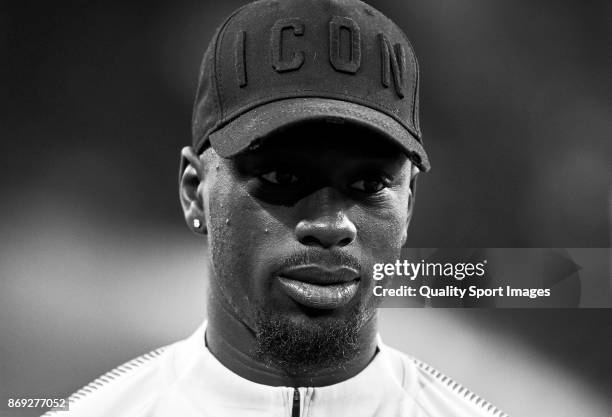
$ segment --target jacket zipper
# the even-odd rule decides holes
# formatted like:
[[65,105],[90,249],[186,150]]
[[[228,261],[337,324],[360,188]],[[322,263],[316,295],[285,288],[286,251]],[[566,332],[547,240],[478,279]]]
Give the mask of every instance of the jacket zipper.
[[300,393],[298,389],[294,388],[293,396],[293,400],[292,411],[291,417],[300,417]]

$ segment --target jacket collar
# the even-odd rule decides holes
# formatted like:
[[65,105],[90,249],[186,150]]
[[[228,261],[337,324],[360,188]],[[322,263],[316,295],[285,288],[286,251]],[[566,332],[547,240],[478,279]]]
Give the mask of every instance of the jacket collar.
[[[206,321],[183,343],[177,347],[171,366],[167,371],[173,373],[170,380],[175,381],[169,394],[179,397],[197,409],[209,409],[213,406],[223,409],[230,407],[239,410],[260,410],[272,414],[283,415],[293,401],[294,387],[273,387],[252,382],[234,373],[221,364],[211,353],[205,345],[204,338]],[[414,373],[393,362],[393,356],[377,335],[379,352],[363,371],[351,378],[337,384],[321,387],[298,387],[302,409],[323,409],[330,415],[345,415],[347,405],[364,413],[368,409],[375,411],[388,404],[396,404],[411,400],[406,391],[414,377]]]

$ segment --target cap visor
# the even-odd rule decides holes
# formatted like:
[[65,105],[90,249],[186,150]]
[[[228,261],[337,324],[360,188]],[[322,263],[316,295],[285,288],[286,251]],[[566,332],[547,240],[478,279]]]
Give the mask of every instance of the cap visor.
[[423,171],[428,171],[430,167],[428,158],[420,142],[403,126],[391,117],[371,108],[349,102],[337,100],[320,98],[298,98],[277,101],[265,104],[251,110],[235,119],[219,130],[213,133],[209,137],[212,147],[220,156],[228,158],[246,150],[253,141],[263,138],[278,129],[296,123],[319,120],[332,119],[339,119],[374,129],[402,147],[415,163]]

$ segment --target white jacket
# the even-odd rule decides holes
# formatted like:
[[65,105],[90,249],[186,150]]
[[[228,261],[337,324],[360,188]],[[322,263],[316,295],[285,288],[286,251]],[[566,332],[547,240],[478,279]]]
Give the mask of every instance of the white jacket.
[[141,356],[107,373],[69,397],[69,412],[48,412],[43,417],[288,417],[336,417],[340,416],[365,417],[504,417],[506,414],[426,364],[386,346],[379,340],[379,352],[368,366],[356,376],[338,384],[322,387],[275,387],[254,383],[235,374],[223,366],[207,349],[204,342],[205,322],[193,335],[186,339]]

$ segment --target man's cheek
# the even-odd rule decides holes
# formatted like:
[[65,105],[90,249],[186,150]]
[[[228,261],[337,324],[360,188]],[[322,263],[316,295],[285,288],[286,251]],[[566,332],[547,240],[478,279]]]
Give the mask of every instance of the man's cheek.
[[379,210],[375,211],[367,210],[363,212],[358,221],[358,238],[362,245],[364,250],[381,255],[390,251],[398,250],[402,247],[407,221],[407,215],[396,207],[383,211]]
[[231,187],[223,184],[210,197],[210,220],[212,228],[210,238],[215,266],[222,269],[226,275],[225,279],[239,282],[244,290],[252,292],[258,269],[259,261],[275,229],[270,224],[270,217],[242,187],[235,185]]
[[250,231],[247,224],[242,224],[245,216],[240,215],[243,209],[239,195],[233,191],[233,186],[226,181],[220,180],[212,187],[209,199],[209,220],[210,224],[209,241],[212,253],[214,268],[224,281],[230,281],[243,277],[250,263],[248,247],[253,243],[249,241],[248,236]]

